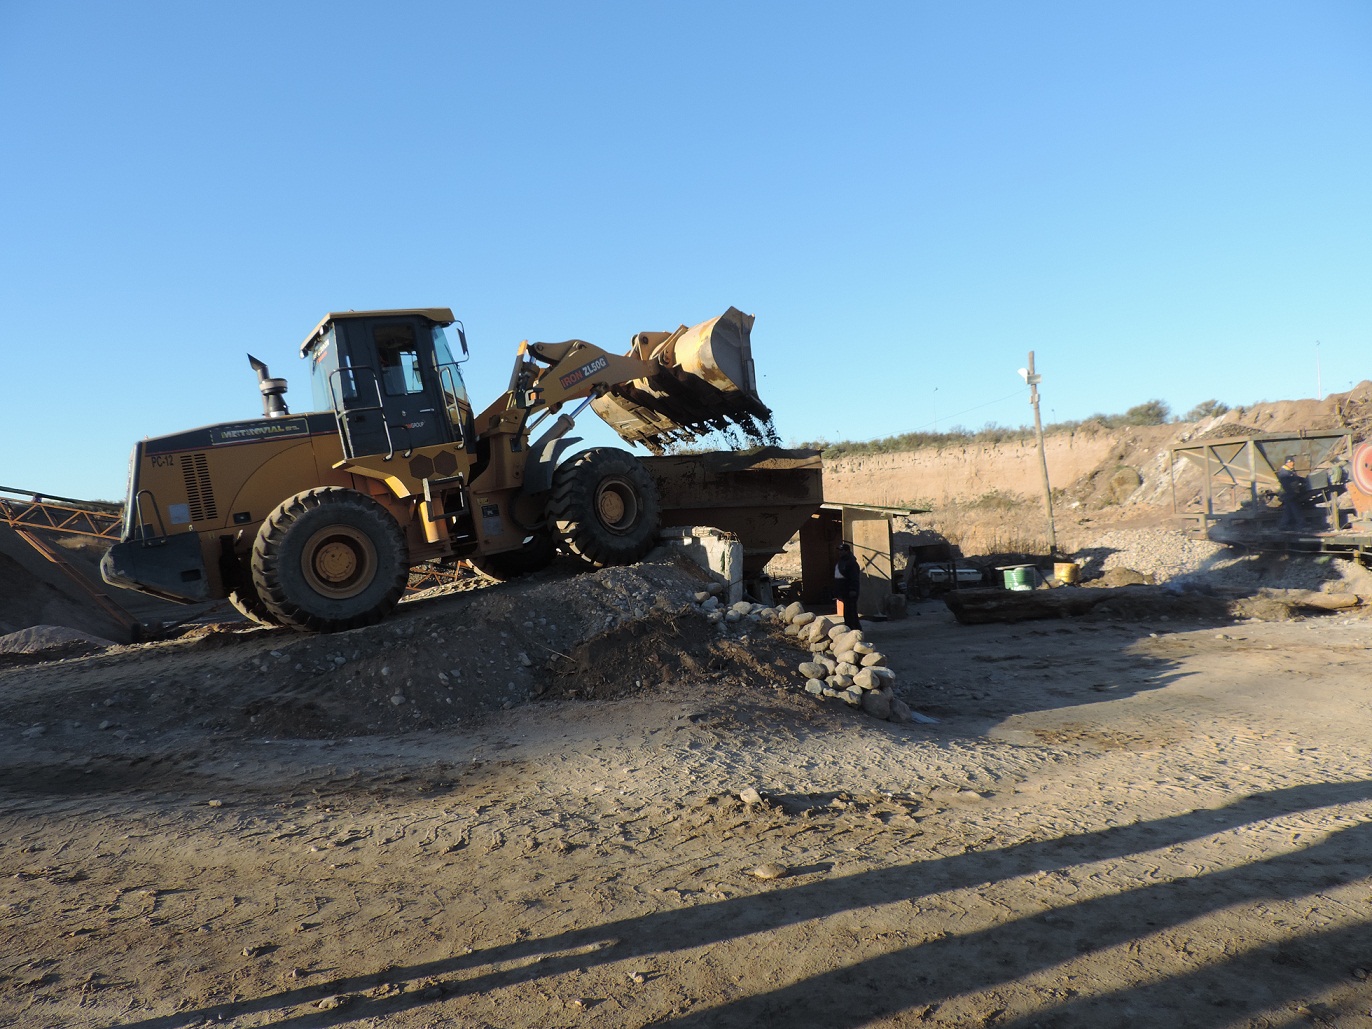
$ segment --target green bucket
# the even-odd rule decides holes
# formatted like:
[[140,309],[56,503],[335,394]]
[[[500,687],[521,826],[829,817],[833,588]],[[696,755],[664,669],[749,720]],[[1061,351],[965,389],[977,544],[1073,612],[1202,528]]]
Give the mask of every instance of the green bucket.
[[1000,569],[1003,574],[1004,586],[1007,590],[1020,591],[1032,591],[1036,585],[1036,574],[1034,565],[1019,565],[1017,566],[1007,566]]

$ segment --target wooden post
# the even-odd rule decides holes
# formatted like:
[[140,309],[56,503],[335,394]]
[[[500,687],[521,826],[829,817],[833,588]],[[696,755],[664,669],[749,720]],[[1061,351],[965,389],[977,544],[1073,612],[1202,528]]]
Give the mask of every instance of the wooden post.
[[1046,512],[1048,521],[1049,549],[1049,557],[1056,556],[1057,548],[1050,482],[1046,459],[1046,453],[1041,421],[1039,397],[1037,387],[1042,378],[1035,373],[1034,352],[1030,351],[1028,355],[1028,365],[1024,377],[1031,390],[1030,402],[1034,413],[1034,422],[1040,458]]

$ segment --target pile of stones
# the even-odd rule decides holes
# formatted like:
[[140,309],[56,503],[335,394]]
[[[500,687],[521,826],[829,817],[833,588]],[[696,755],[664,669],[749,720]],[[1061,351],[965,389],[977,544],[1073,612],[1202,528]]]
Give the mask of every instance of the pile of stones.
[[798,601],[782,608],[741,601],[730,605],[722,603],[715,588],[696,593],[695,600],[708,619],[723,630],[736,625],[771,623],[781,626],[785,635],[791,638],[810,655],[797,666],[804,690],[818,698],[840,700],[878,719],[900,722],[924,721],[894,694],[896,678],[885,657],[864,636],[861,630],[849,628],[840,620],[806,611]]

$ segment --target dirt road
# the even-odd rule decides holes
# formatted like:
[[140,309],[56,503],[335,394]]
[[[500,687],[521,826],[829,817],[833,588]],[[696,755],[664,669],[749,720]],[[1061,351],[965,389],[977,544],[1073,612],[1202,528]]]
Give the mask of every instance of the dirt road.
[[[753,639],[738,661],[644,589],[639,609],[599,651],[564,655],[604,685],[613,666],[671,652],[653,641],[687,638],[695,658],[578,698],[568,667],[515,659],[521,639],[503,641],[510,662],[458,696],[467,717],[439,719],[461,670],[427,652],[453,644],[443,627],[467,620],[469,597],[404,610],[392,623],[333,638],[251,630],[0,671],[0,1023],[36,1027],[343,1026],[1197,1026],[1372,1026],[1372,686],[1369,621],[1338,616],[1279,623],[1078,620],[1010,626],[959,626],[934,602],[907,620],[868,625],[913,707],[941,719],[936,726],[893,726],[787,687],[779,641]],[[561,650],[547,621],[565,610],[521,630]],[[356,657],[354,644],[386,640],[380,658]]]

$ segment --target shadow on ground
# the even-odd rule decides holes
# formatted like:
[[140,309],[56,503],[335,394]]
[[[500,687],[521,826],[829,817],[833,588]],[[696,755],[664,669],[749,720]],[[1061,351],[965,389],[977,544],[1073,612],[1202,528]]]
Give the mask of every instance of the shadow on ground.
[[[264,1018],[276,1026],[320,1027],[425,1008],[442,1015],[445,1000],[513,986],[534,990],[556,975],[631,959],[701,948],[877,905],[918,901],[951,891],[1083,863],[1126,858],[1278,817],[1372,798],[1372,780],[1301,786],[1245,798],[1218,810],[1202,810],[1124,827],[923,861],[800,884],[778,883],[757,893],[693,907],[652,913],[401,969],[379,965],[376,975],[335,979],[232,1003],[124,1023],[134,1029],[170,1029],[205,1020]],[[1185,878],[1141,883],[1135,891],[1099,896],[967,934],[944,934],[700,1011],[685,1012],[654,1024],[675,1029],[815,1025],[846,1029],[912,1011],[928,1018],[947,997],[1014,988],[1019,981],[1107,948],[1127,946],[1236,905],[1292,900],[1355,881],[1368,874],[1362,858],[1372,846],[1372,824],[1360,823],[1330,834],[1301,850]],[[1274,947],[1237,948],[1221,960],[1132,986],[1041,1002],[1029,1018],[994,1023],[1021,1026],[1131,1025],[1131,1012],[1147,1012],[1148,1024],[1179,1024],[1214,1029],[1315,993],[1350,988],[1349,958],[1365,953],[1372,922],[1314,932]],[[289,1011],[340,994],[354,998],[344,1011]],[[413,992],[372,1000],[357,995],[384,982]],[[1089,935],[1073,930],[1076,923],[1110,927]]]

